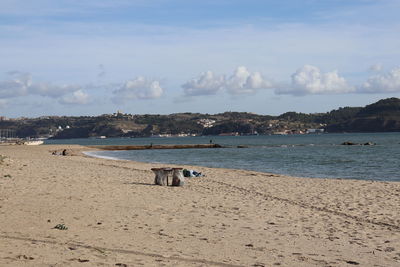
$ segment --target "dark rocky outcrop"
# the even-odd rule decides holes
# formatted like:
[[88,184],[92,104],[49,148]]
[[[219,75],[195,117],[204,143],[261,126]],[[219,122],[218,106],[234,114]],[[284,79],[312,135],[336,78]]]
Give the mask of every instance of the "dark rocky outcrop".
[[363,144],[351,142],[350,141],[346,141],[346,142],[341,143],[341,145],[345,145],[349,146],[358,145],[371,146],[376,145],[376,143],[370,142],[363,143]]
[[344,142],[340,145],[345,145],[349,146],[356,145],[360,145],[357,143],[355,143],[347,141],[345,142]]

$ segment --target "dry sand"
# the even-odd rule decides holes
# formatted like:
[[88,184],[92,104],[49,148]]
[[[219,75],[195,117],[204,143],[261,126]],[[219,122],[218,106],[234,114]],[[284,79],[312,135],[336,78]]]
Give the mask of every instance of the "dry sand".
[[[400,183],[328,179],[314,179],[298,178],[246,171],[192,167],[206,174],[206,177],[187,179],[184,187],[153,186],[154,175],[149,169],[162,165],[91,158],[77,153],[88,148],[77,146],[0,146],[0,154],[7,157],[0,165],[0,266],[355,266],[400,266]],[[74,149],[74,156],[54,156],[49,152],[63,148]],[[64,224],[68,230],[53,229],[58,224]]]

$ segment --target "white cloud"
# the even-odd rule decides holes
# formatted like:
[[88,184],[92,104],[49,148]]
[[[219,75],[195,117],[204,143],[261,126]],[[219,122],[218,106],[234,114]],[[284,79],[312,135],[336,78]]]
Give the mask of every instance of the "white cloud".
[[88,103],[89,101],[89,95],[81,90],[77,90],[71,94],[65,95],[61,98],[59,102],[62,104],[72,104],[83,105]]
[[9,98],[30,95],[38,95],[47,97],[58,98],[64,95],[69,93],[80,89],[79,86],[65,85],[55,85],[47,82],[37,83],[33,82],[31,74],[17,71],[12,71],[7,73],[11,79],[4,81],[0,81],[0,98]]
[[68,85],[55,85],[48,83],[33,83],[29,88],[29,93],[38,95],[56,98],[63,96],[69,93],[80,89],[80,86]]
[[225,78],[225,75],[216,75],[210,71],[203,73],[197,78],[191,80],[182,85],[182,87],[186,96],[213,95],[221,91],[225,91],[230,94],[235,95],[253,94],[259,89],[266,89],[272,87],[272,83],[266,80],[262,77],[261,73],[257,72],[252,73],[248,71],[246,67],[240,65],[228,79]]
[[272,87],[272,82],[265,80],[259,72],[250,73],[245,66],[239,66],[235,71],[233,75],[229,77],[225,84],[225,87],[228,93],[235,95],[242,94],[251,94],[255,93],[259,89],[266,89]]
[[12,80],[13,81],[1,81],[0,84],[0,98],[9,98],[18,96],[22,96],[27,94],[27,87],[19,82],[20,81],[16,81]]
[[145,78],[145,77],[140,76],[132,80],[126,82],[118,89],[113,91],[114,96],[114,101],[119,102],[125,102],[126,100],[141,99],[154,99],[159,98],[164,94],[164,89],[160,85],[159,81]]
[[28,93],[28,89],[31,84],[31,78],[30,74],[16,71],[12,71],[7,73],[7,74],[11,76],[11,80],[1,81],[0,84],[0,98],[8,98],[27,95]]
[[137,77],[136,79],[130,80],[122,84],[118,83],[99,85],[94,84],[80,85],[58,85],[47,82],[33,82],[30,74],[16,71],[6,73],[10,76],[8,80],[0,81],[0,99],[4,99],[18,97],[39,96],[57,99],[59,103],[64,104],[81,104],[81,105],[89,103],[89,95],[82,90],[85,89],[87,90],[100,89],[120,88],[113,91],[115,101],[120,102],[131,99],[152,99],[161,97],[164,91],[164,90],[160,85],[159,81],[147,79],[143,77]]
[[305,65],[297,70],[291,77],[291,85],[286,87],[282,87],[275,90],[277,94],[290,94],[299,96],[303,95],[314,94],[335,94],[350,93],[355,91],[354,87],[349,85],[344,78],[338,75],[337,71],[322,73],[320,69],[314,66],[309,65]]
[[201,74],[198,78],[194,78],[191,80],[182,85],[182,87],[184,90],[184,94],[187,96],[210,95],[214,95],[223,88],[225,82],[225,78],[222,76],[218,76],[213,73],[214,72],[208,71],[206,72]]
[[400,67],[394,69],[387,73],[375,75],[370,77],[365,83],[358,87],[358,92],[363,93],[399,93],[400,91]]

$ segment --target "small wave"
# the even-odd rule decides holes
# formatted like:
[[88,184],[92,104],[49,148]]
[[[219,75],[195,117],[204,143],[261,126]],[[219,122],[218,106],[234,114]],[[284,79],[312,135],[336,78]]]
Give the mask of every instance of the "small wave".
[[100,155],[93,151],[84,151],[86,152],[82,152],[86,155],[92,157],[100,158],[104,159],[117,160],[126,160],[124,159],[123,159],[116,157],[101,155]]
[[280,148],[297,147],[330,147],[335,145],[333,144],[316,144],[310,143],[312,144],[277,144],[261,145],[257,146],[259,145],[250,146],[250,145],[247,147],[262,148]]

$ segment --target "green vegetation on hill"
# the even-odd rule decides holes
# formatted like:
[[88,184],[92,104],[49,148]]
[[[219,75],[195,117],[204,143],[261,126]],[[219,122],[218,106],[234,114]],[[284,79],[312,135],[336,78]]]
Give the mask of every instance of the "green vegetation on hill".
[[328,125],[327,130],[331,132],[391,132],[400,131],[400,99],[396,98],[387,98],[366,106],[367,107],[357,109],[352,107],[354,114],[350,112],[347,117],[337,121],[334,121]]
[[325,113],[308,114],[293,112],[287,112],[278,116],[261,115],[244,112],[226,112],[215,115],[195,113],[179,113],[167,115],[135,115],[118,113],[111,115],[71,117],[65,116],[57,116],[4,120],[0,121],[0,130],[5,129],[14,131],[18,137],[84,138],[97,136],[118,137],[143,137],[155,135],[188,135],[251,134],[298,133],[303,133],[310,129],[324,129],[328,132],[375,132],[400,131],[400,98],[388,98],[369,105],[363,108],[359,107],[345,107]]

